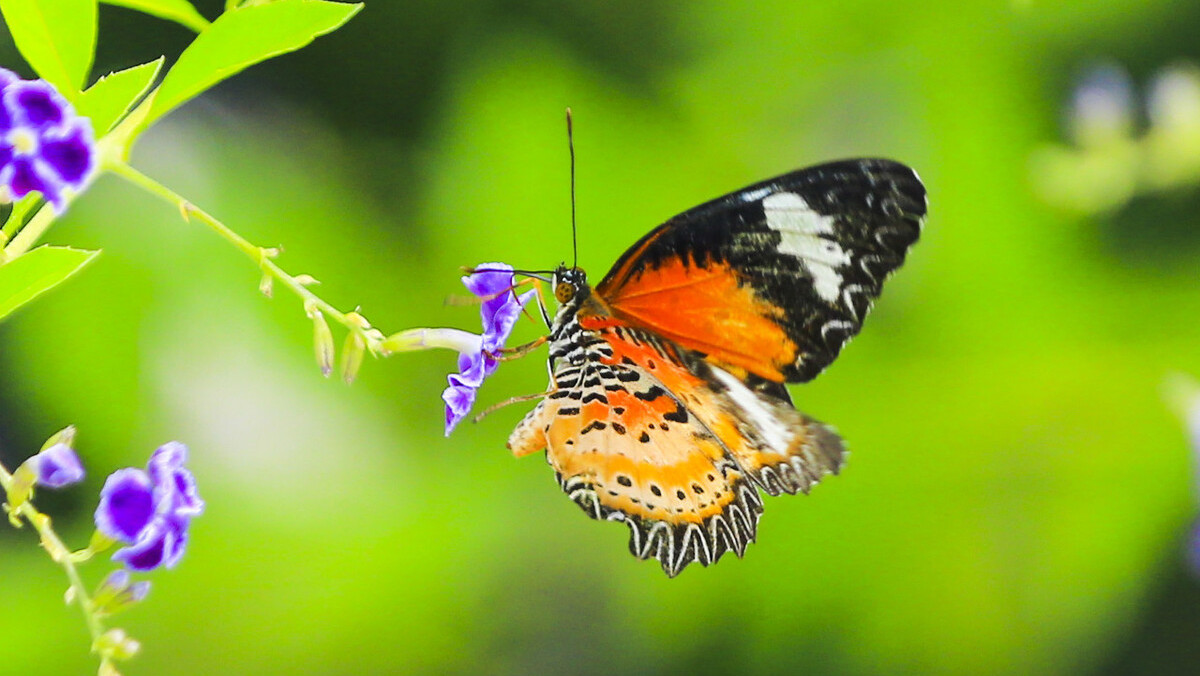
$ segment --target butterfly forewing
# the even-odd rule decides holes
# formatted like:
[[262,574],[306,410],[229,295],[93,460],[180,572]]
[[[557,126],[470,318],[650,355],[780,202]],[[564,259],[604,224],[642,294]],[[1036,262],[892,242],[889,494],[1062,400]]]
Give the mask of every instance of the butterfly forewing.
[[700,353],[739,376],[753,375],[771,382],[810,380],[828,366],[859,329],[885,279],[903,262],[908,248],[917,240],[926,208],[924,187],[911,169],[893,161],[872,159],[835,162],[793,172],[754,185],[684,212],[653,230],[623,256],[595,290],[617,318],[652,331]]

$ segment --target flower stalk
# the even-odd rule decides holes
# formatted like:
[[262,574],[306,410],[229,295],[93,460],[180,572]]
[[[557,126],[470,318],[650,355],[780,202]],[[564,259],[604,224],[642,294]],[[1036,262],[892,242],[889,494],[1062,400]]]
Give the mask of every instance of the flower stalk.
[[[15,526],[20,527],[22,518],[34,527],[44,548],[54,562],[62,567],[69,583],[67,599],[78,604],[82,611],[91,637],[94,651],[100,643],[106,629],[101,619],[93,611],[93,602],[79,574],[76,564],[78,558],[63,542],[57,533],[53,530],[50,517],[40,512],[28,501],[24,501],[19,504],[5,506],[9,513],[10,520]],[[0,484],[9,496],[14,486],[14,476],[0,463]],[[106,667],[115,671],[112,664],[113,656],[100,651],[102,673]]]
[[307,287],[314,282],[310,275],[293,276],[285,271],[272,260],[279,253],[277,249],[256,246],[208,212],[196,206],[178,194],[124,162],[105,156],[103,168],[177,207],[185,220],[196,219],[234,246],[258,265],[266,278],[276,281],[292,292],[302,300],[308,312],[318,311],[339,324],[362,342],[365,349],[375,354],[381,354],[380,347],[383,337],[379,331],[372,329],[358,313],[352,312],[344,313],[314,293]]

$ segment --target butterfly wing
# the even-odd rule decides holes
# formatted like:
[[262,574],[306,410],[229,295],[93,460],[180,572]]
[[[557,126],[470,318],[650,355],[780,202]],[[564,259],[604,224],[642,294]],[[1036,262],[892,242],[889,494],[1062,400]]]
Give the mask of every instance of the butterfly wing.
[[[518,456],[544,449],[563,490],[592,518],[626,523],[630,530],[629,550],[639,558],[657,558],[668,575],[675,576],[688,562],[697,561],[707,566],[731,549],[740,557],[755,535],[762,504],[758,494],[720,439],[702,424],[659,379],[673,380],[677,389],[696,379],[687,370],[642,345],[627,344],[627,350],[644,353],[638,364],[593,361],[561,367],[554,373],[558,389],[540,402],[515,429],[508,445]],[[653,372],[646,367],[647,360],[655,365]]]
[[638,558],[657,558],[671,577],[693,560],[707,566],[731,549],[740,557],[754,537],[762,506],[756,486],[770,493],[806,491],[825,473],[838,471],[845,451],[835,434],[776,399],[754,392],[727,372],[709,365],[698,355],[651,334],[595,317],[582,317],[581,325],[605,344],[595,358],[576,365],[562,363],[554,375],[557,389],[524,418],[508,442],[517,456],[544,449],[564,491],[594,519],[626,522],[630,529],[630,550]]
[[[742,379],[772,383],[806,381],[816,376],[835,359],[845,343],[856,334],[887,276],[903,263],[908,248],[917,240],[926,210],[926,192],[916,173],[902,164],[878,158],[834,162],[793,172],[748,187],[682,213],[653,230],[627,251],[595,289],[615,317],[633,326],[645,328],[703,355],[712,363]],[[786,397],[785,389],[773,388],[774,395]]]

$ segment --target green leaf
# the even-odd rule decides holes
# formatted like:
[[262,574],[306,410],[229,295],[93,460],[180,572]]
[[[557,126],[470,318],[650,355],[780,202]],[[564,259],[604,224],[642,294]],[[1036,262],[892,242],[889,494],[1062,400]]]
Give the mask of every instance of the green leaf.
[[149,90],[165,60],[161,57],[154,61],[103,76],[84,92],[77,103],[77,112],[92,119],[93,129],[98,137],[103,135]]
[[91,67],[95,49],[97,29],[97,0],[0,0],[0,8],[15,43],[24,58],[38,75],[52,84],[69,100],[75,101],[86,80]]
[[0,320],[31,300],[60,284],[94,259],[100,252],[61,247],[42,246],[10,261],[0,267]]
[[103,3],[135,10],[178,23],[198,33],[206,29],[209,23],[187,0],[101,0]]
[[258,62],[299,49],[317,37],[339,28],[362,8],[362,4],[352,4],[314,0],[281,0],[269,4],[245,7],[224,14],[211,24],[183,53],[164,79],[143,125],[148,126],[174,108],[223,80]]

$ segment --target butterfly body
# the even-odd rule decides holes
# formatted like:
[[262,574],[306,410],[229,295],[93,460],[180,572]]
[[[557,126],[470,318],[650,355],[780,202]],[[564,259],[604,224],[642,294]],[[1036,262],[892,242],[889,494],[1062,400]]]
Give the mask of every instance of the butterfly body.
[[851,160],[794,172],[709,202],[667,221],[633,246],[593,290],[580,269],[560,267],[553,280],[559,307],[550,330],[551,392],[521,422],[508,441],[517,456],[544,449],[564,491],[593,518],[627,523],[630,530],[630,551],[640,558],[656,558],[672,577],[692,560],[707,566],[732,549],[739,557],[754,538],[763,506],[759,493],[806,492],[826,474],[839,471],[846,455],[843,443],[833,430],[795,410],[784,383],[811,379],[828,365],[858,328],[885,277],[902,262],[908,246],[916,240],[925,211],[923,186],[908,167],[884,160]]

